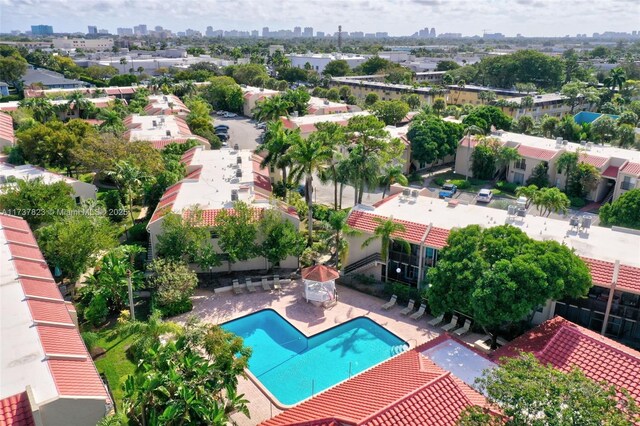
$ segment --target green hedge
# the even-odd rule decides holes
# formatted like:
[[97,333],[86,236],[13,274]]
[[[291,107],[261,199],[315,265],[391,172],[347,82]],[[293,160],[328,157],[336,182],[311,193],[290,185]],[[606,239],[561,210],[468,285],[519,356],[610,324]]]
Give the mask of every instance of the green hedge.
[[421,302],[422,298],[421,292],[417,288],[411,287],[406,284],[395,282],[387,282],[385,285],[385,293],[389,296],[395,294],[397,297],[397,304],[407,304],[410,298],[411,299],[415,300],[417,305]]
[[497,186],[495,187],[504,192],[515,194],[516,189],[522,185],[515,183],[503,181],[499,181],[496,185]]
[[577,209],[584,207],[587,203],[588,202],[584,199],[579,197],[570,197],[570,203],[571,207],[575,208],[579,208]]
[[463,190],[468,189],[471,187],[471,183],[467,180],[463,180],[455,179],[457,180],[452,180],[449,182],[455,185],[456,185],[459,190]]

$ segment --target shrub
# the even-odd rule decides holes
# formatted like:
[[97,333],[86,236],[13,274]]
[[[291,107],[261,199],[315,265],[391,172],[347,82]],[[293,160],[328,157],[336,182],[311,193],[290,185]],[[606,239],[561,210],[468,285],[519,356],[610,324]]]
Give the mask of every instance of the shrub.
[[159,305],[158,308],[161,312],[163,317],[170,317],[182,314],[191,311],[193,308],[192,300],[188,299],[184,299],[174,303],[170,303],[165,305]]
[[332,210],[330,207],[323,205],[318,204],[314,204],[313,207],[313,217],[315,220],[324,221],[328,221]]
[[141,222],[143,223],[138,223],[134,225],[128,229],[128,233],[129,237],[128,242],[132,244],[135,243],[146,243],[148,239],[148,233],[146,229],[147,222]]
[[625,193],[612,203],[608,203],[602,206],[599,213],[602,223],[606,225],[613,225],[626,227],[640,229],[640,189],[634,189]]
[[437,177],[433,179],[433,181],[434,183],[439,186],[443,186],[446,181],[447,180],[443,177]]
[[580,197],[570,197],[570,204],[572,208],[576,208],[578,209],[583,207],[587,204],[586,200]]
[[515,194],[516,189],[520,186],[519,184],[511,182],[503,181],[499,181],[496,185],[497,188],[504,192]]
[[121,196],[119,191],[115,190],[112,190],[105,192],[102,198],[105,204],[107,211],[107,215],[111,221],[116,222],[120,222],[126,218],[127,214],[126,210],[123,204]]
[[417,305],[421,300],[421,292],[416,288],[408,286],[410,285],[394,282],[387,282],[385,285],[385,293],[390,296],[394,294],[397,296],[397,302],[401,304],[407,304],[410,298],[411,299],[415,300]]
[[424,180],[422,175],[416,172],[412,172],[408,177],[408,181],[411,183],[422,183],[423,181]]
[[455,185],[456,185],[459,190],[463,190],[468,189],[471,187],[471,183],[469,181],[465,180],[461,180],[455,179],[457,180],[451,180],[450,182]]
[[82,332],[81,336],[88,351],[89,352],[91,352],[93,348],[97,345],[99,338],[98,334],[93,332]]
[[93,326],[97,326],[105,322],[109,313],[109,309],[106,298],[102,295],[98,293],[94,295],[87,307],[82,311],[82,316],[83,314],[85,320]]
[[148,270],[153,274],[148,280],[150,287],[156,289],[155,296],[155,301],[159,310],[169,316],[186,312],[192,308],[190,299],[198,283],[197,276],[185,263],[161,258],[157,258],[149,265]]

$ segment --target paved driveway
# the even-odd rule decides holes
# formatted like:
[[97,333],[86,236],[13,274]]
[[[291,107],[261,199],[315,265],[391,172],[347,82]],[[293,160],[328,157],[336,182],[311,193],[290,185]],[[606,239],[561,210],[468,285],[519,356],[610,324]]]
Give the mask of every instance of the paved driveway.
[[238,144],[240,149],[249,149],[253,150],[256,148],[259,138],[263,131],[263,130],[255,128],[256,121],[240,116],[233,118],[226,118],[215,115],[212,115],[214,126],[221,124],[229,125],[229,134],[230,138],[227,143],[231,146]]

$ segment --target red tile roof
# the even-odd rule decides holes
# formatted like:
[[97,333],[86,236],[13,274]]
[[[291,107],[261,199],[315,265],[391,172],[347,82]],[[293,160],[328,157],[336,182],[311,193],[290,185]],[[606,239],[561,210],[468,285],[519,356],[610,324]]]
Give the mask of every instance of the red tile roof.
[[586,329],[560,317],[556,317],[531,330],[499,349],[492,356],[495,360],[505,356],[510,357],[519,355],[520,351],[531,352],[543,363],[549,363],[563,371],[568,371],[574,366],[580,368],[588,378],[625,388],[636,401],[640,403],[640,352],[634,350],[590,330]]
[[[215,226],[217,217],[222,211],[226,211],[228,214],[233,215],[235,214],[235,209],[231,208],[227,209],[221,208],[223,209],[214,209],[202,210],[202,216],[203,226]],[[262,208],[257,208],[251,207],[252,215],[252,219],[257,222],[262,216],[264,212]],[[190,210],[186,210],[182,213],[185,218],[190,214]]]
[[[347,221],[348,225],[357,230],[373,233],[375,229],[379,224],[376,219],[387,220],[387,217],[373,214],[361,211],[352,210]],[[393,237],[400,237],[411,243],[420,244],[428,227],[427,225],[420,224],[403,220],[393,219],[394,222],[405,226],[405,231],[393,233]]]
[[617,178],[619,167],[611,166],[609,166],[602,174],[602,176],[613,178]]
[[446,246],[447,240],[451,231],[443,228],[431,227],[428,233],[425,242],[425,246],[432,247],[437,249],[441,249]]
[[582,154],[580,157],[580,162],[592,165],[599,169],[603,167],[607,162],[610,159],[608,158],[596,156],[589,154]]
[[[17,217],[0,214],[0,233],[12,256],[10,259],[2,259],[2,262],[10,262],[19,275],[15,278],[20,282],[24,296],[12,302],[27,304],[32,319],[35,323],[35,328],[39,336],[39,343],[48,357],[44,360],[48,365],[55,385],[61,396],[100,397],[108,401],[109,397],[77,329],[74,325],[66,305],[41,254],[37,255],[34,251],[37,247],[35,239],[26,221]],[[15,256],[26,253],[35,260],[26,260]],[[54,356],[67,355],[59,359]]]
[[620,172],[631,175],[636,176],[640,176],[640,163],[628,162],[620,169]]
[[331,388],[263,423],[264,426],[296,425],[325,425],[336,424],[363,425],[419,425],[444,426],[455,425],[462,410],[469,405],[485,405],[485,400],[481,395],[464,383],[439,367],[420,352],[446,340],[449,336],[443,335],[426,344],[392,358],[336,386]]
[[551,160],[558,152],[558,151],[542,149],[543,148],[532,147],[523,145],[519,145],[517,149],[520,155],[524,157],[532,158],[547,161]]
[[319,282],[325,282],[337,279],[340,275],[338,271],[333,268],[323,265],[314,265],[301,270],[301,275],[303,279]]
[[156,149],[160,150],[164,149],[168,145],[174,143],[179,144],[183,144],[190,140],[195,140],[206,146],[210,146],[209,141],[199,136],[195,135],[190,135],[192,136],[185,137],[168,139],[152,140],[147,141]]
[[27,393],[23,392],[0,400],[0,425],[5,426],[35,426],[30,404]]
[[15,141],[13,125],[13,118],[9,115],[4,113],[0,113],[0,138],[9,141],[12,145]]
[[[603,287],[610,288],[613,281],[614,263],[590,258],[582,257],[582,259],[589,267],[594,284]],[[618,280],[616,286],[616,290],[630,292],[640,294],[640,268],[628,265],[621,264],[618,275]]]

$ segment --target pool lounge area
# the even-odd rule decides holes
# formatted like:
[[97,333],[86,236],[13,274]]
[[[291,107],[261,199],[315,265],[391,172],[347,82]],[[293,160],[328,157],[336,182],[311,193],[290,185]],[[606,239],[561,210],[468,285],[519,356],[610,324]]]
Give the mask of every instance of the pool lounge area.
[[[338,285],[339,303],[330,309],[324,309],[304,301],[303,286],[299,281],[282,287],[282,292],[267,292],[260,290],[254,293],[244,293],[236,296],[231,292],[214,294],[211,290],[199,289],[193,299],[194,310],[177,319],[186,321],[189,316],[194,315],[205,322],[222,325],[231,321],[265,309],[272,309],[307,338],[359,317],[369,318],[407,344],[412,348],[438,337],[443,331],[426,323],[433,317],[428,316],[416,321],[400,314],[402,306],[388,310],[381,309],[381,305],[387,301]],[[239,413],[233,414],[232,419],[238,425],[254,426],[282,412],[265,393],[265,387],[256,385],[253,380],[240,378],[238,392],[244,394],[249,401],[250,419]],[[469,332],[463,339],[468,342],[473,342],[483,336]],[[315,395],[321,392],[314,389]]]
[[308,337],[303,334],[273,309],[265,309],[222,324],[222,328],[242,337],[246,346],[252,347],[253,352],[249,362],[249,371],[264,389],[274,404],[282,408],[287,408],[345,380],[383,361],[408,349],[407,343],[372,320],[366,317],[355,318]]

